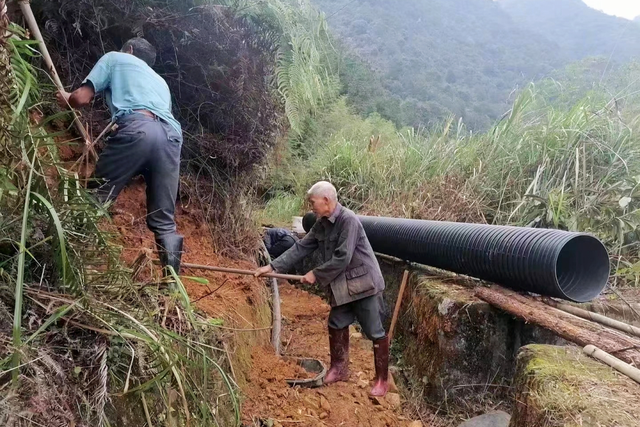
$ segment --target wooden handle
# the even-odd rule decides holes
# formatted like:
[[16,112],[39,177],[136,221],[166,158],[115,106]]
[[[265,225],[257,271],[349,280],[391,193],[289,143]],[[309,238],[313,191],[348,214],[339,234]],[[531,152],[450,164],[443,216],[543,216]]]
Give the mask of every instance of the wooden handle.
[[393,336],[397,320],[401,305],[406,285],[408,280],[409,275],[409,271],[407,268],[404,272],[396,303],[389,331],[388,336],[389,343],[393,338]]
[[[61,91],[65,89],[54,65],[37,23],[30,5],[29,0],[21,0],[19,3],[20,8],[29,28],[39,45],[40,51],[42,55],[48,71],[58,90]],[[76,112],[72,109],[74,124],[77,130],[85,141],[85,144],[89,145],[91,141],[89,134],[81,122]]]
[[[255,275],[255,270],[249,270],[229,268],[203,265],[187,263],[181,263],[181,267],[187,268],[220,272],[244,275]],[[274,273],[269,273],[259,276],[262,277],[266,277],[283,279],[288,280],[301,281],[303,276],[297,275],[284,274]],[[160,260],[154,260],[154,264],[160,264]]]

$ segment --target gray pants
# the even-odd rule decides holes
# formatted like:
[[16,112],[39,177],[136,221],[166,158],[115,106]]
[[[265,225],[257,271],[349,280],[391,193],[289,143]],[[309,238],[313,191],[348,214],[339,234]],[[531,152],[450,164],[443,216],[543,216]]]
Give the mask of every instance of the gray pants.
[[182,141],[181,135],[169,124],[161,120],[152,118],[139,113],[134,113],[118,118],[116,131],[110,135],[97,163],[95,174],[99,181],[96,195],[101,203],[114,200],[133,177],[143,174],[146,184],[147,206],[147,226],[157,237],[177,233],[174,216],[179,180],[180,157]]
[[382,321],[384,315],[385,307],[382,292],[378,294],[335,307],[332,307],[329,315],[328,326],[333,329],[342,329],[349,326],[357,319],[365,336],[371,340],[376,340],[385,337],[386,333]]

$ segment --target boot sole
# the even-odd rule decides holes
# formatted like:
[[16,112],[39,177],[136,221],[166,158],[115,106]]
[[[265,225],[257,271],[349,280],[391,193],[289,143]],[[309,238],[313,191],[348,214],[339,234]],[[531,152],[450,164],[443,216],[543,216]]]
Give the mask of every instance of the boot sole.
[[377,393],[375,394],[370,392],[369,395],[369,396],[374,397],[382,397],[386,396],[387,393],[388,395],[388,390],[383,393],[385,394],[377,394]]
[[328,385],[333,384],[339,382],[348,382],[349,378],[349,375],[347,375],[337,379],[327,382],[323,380],[323,385]]

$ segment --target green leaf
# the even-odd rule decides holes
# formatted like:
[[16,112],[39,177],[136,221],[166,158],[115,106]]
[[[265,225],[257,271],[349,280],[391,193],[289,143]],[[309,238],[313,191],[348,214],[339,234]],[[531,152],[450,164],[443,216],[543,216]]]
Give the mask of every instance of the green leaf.
[[62,276],[63,286],[70,286],[68,274],[70,273],[70,265],[67,253],[63,226],[53,205],[43,196],[35,192],[33,194],[47,209],[56,229],[60,253],[60,263],[62,270]]
[[56,322],[72,309],[76,305],[75,304],[65,305],[60,307],[42,324],[38,330],[29,337],[24,343],[26,345],[34,339],[44,331],[51,325]]
[[22,317],[24,282],[25,259],[26,249],[26,240],[27,236],[31,189],[35,161],[37,153],[37,147],[34,147],[34,152],[30,164],[29,173],[25,193],[25,197],[22,220],[22,224],[20,244],[20,250],[18,260],[16,284],[14,296],[13,344],[14,348],[11,366],[14,370],[12,372],[12,382],[14,387],[18,387],[19,369],[21,357],[20,355],[22,343],[22,337],[21,333],[22,323]]
[[[72,112],[68,110],[65,110],[52,115],[48,116],[37,124],[36,128],[43,128],[51,122],[57,119],[66,119],[72,116]],[[71,126],[70,124],[69,129]]]
[[181,278],[191,280],[201,284],[205,284],[205,285],[210,283],[208,279],[200,277],[190,276],[181,276]]
[[25,88],[24,86],[23,92],[17,107],[15,107],[14,112],[14,116],[11,123],[13,124],[20,116],[28,98],[30,93],[31,83],[31,77],[26,80]]

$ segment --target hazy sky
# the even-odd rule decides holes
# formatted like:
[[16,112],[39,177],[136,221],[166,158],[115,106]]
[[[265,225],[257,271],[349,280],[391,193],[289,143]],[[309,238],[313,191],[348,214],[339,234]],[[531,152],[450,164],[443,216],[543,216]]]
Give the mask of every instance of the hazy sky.
[[587,4],[593,8],[600,10],[608,14],[623,17],[628,19],[632,19],[635,17],[640,15],[640,0],[582,0]]

